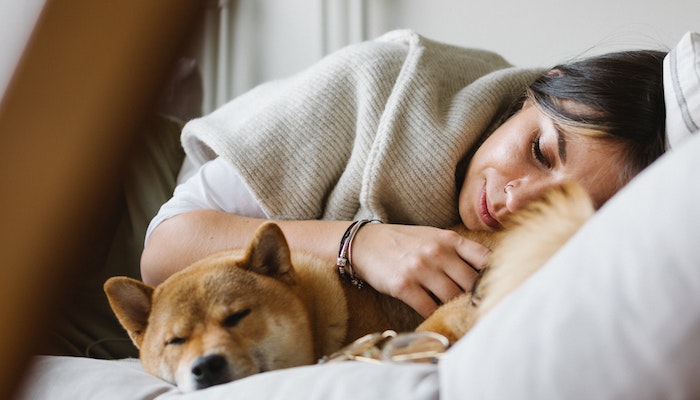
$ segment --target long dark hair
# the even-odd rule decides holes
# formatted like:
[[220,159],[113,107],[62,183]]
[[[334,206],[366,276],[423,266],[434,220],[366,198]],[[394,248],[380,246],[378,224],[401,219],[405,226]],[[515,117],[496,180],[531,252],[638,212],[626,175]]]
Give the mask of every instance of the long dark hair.
[[[626,152],[626,171],[620,171],[621,184],[625,182],[659,157],[665,150],[665,110],[663,86],[663,62],[666,52],[650,50],[639,50],[610,53],[556,66],[548,73],[543,75],[530,85],[526,94],[541,110],[561,126],[583,134],[597,136],[622,142]],[[567,99],[585,107],[567,107]]]

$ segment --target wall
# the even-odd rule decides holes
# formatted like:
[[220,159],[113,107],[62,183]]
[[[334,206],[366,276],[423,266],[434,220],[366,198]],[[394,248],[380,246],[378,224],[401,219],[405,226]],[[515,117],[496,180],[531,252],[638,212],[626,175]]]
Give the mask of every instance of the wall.
[[[639,46],[658,48],[670,47],[688,30],[700,31],[700,0],[591,0],[574,2],[549,0],[429,0],[209,0],[207,18],[203,36],[207,38],[199,54],[205,79],[204,111],[208,112],[229,99],[264,81],[288,76],[315,62],[325,54],[347,44],[375,37],[386,31],[399,28],[411,28],[431,38],[459,45],[495,50],[518,66],[545,66],[574,57]],[[4,89],[45,0],[0,0],[0,94]]]
[[457,0],[230,0],[231,20],[236,28],[230,30],[231,64],[225,90],[219,88],[218,102],[212,97],[207,104],[210,109],[225,99],[239,94],[260,82],[287,76],[307,66],[342,45],[377,36],[386,31],[399,28],[411,28],[431,38],[459,45],[495,50],[518,66],[546,66],[578,56],[636,47],[669,48],[688,30],[700,31],[700,0],[591,0],[574,2],[549,0],[497,0],[493,1]]
[[0,0],[0,99],[5,91],[6,87],[19,60],[23,49],[31,33],[33,27],[40,13],[45,1],[43,0]]
[[371,18],[374,31],[396,27],[409,27],[432,37],[457,44],[496,50],[517,65],[530,66],[550,65],[583,54],[599,53],[625,48],[641,46],[648,47],[671,46],[688,30],[700,30],[700,2],[695,0],[589,0],[583,1],[537,0],[531,1],[505,0],[485,1],[433,0],[428,3],[420,0],[398,0],[394,1],[369,2],[379,10],[369,15],[383,13],[376,18]]

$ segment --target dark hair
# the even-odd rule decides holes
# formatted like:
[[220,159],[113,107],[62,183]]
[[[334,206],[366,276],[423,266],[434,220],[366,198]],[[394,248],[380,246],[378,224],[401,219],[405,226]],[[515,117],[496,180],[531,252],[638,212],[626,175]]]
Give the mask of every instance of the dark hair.
[[654,161],[665,151],[665,110],[663,86],[663,62],[666,52],[649,50],[610,53],[556,66],[548,73],[543,75],[530,85],[526,95],[547,115],[562,127],[587,135],[598,136],[622,142],[625,149],[626,171],[620,171],[620,183],[624,183]]

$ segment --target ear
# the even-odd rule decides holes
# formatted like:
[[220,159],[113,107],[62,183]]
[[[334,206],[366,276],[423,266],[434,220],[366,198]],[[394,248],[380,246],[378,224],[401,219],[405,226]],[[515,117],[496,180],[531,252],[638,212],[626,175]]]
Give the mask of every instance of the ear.
[[559,77],[564,75],[563,71],[559,70],[561,69],[552,69],[547,72],[547,75],[553,77]]
[[126,277],[112,277],[105,282],[104,289],[111,307],[121,324],[126,330],[136,347],[140,348],[148,322],[152,301],[153,287],[147,285],[137,280]]
[[294,274],[289,247],[282,231],[276,223],[268,222],[259,227],[256,232],[246,252],[244,267],[253,272],[279,279],[291,285],[294,281]]

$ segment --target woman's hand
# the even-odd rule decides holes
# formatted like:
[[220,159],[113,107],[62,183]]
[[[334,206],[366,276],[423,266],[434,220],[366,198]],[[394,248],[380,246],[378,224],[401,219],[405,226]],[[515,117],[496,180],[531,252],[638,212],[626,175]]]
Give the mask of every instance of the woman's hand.
[[378,291],[390,295],[403,301],[425,317],[429,316],[439,305],[433,297],[444,303],[465,291],[471,290],[479,270],[485,267],[489,250],[480,244],[467,239],[452,231],[430,227],[386,224],[367,224],[358,231],[353,243],[352,256],[353,267],[357,275]]

